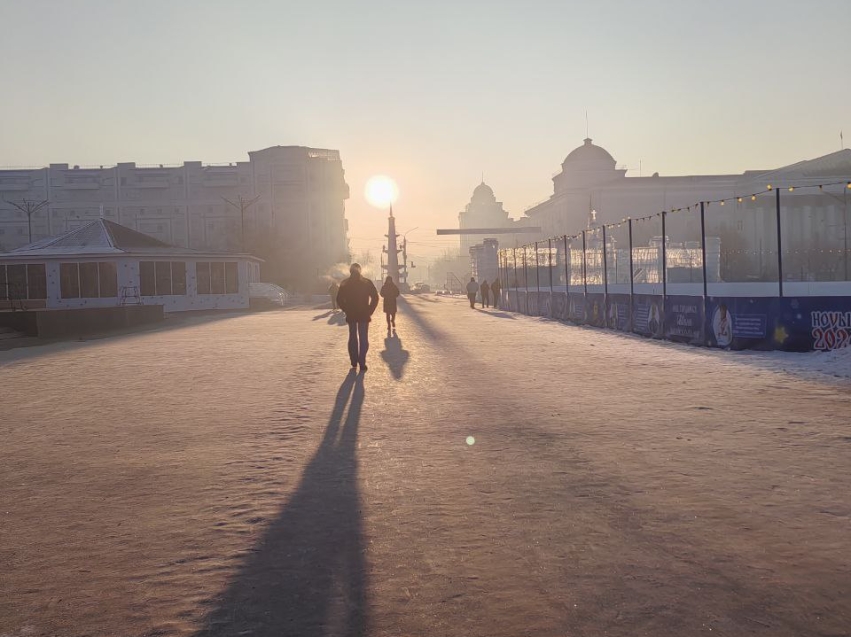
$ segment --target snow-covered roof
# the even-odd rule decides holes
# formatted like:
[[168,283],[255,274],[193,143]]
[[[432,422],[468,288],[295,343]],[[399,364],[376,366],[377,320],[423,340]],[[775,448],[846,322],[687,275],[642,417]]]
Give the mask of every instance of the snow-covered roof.
[[848,178],[851,174],[851,149],[844,149],[814,159],[801,161],[775,170],[764,173],[760,177],[770,177],[774,179],[787,179],[821,177],[829,177],[834,176]]
[[57,236],[40,240],[16,249],[0,258],[43,258],[76,256],[93,257],[91,256],[128,255],[155,257],[160,256],[199,257],[239,257],[257,260],[256,257],[241,254],[205,252],[174,246],[150,236],[108,220],[101,218]]

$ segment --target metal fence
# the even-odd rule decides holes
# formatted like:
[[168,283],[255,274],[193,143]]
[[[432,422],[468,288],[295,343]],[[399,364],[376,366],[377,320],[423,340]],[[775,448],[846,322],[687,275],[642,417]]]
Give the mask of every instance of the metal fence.
[[[689,295],[709,295],[713,286],[724,293],[786,296],[791,287],[796,295],[812,287],[799,284],[851,281],[851,180],[823,184],[775,187],[751,194],[704,202],[639,218],[626,218],[617,223],[589,227],[575,234],[553,237],[518,247],[500,249],[499,262],[504,289],[576,289],[645,286],[661,287],[663,295],[669,286]],[[744,283],[762,284],[757,287],[730,286]]]
[[[499,271],[503,292],[502,304],[508,309],[532,315],[541,315],[698,343],[727,345],[725,334],[719,339],[713,330],[725,331],[729,323],[730,341],[737,335],[740,343],[768,339],[772,328],[784,343],[788,320],[773,316],[778,311],[794,312],[795,330],[806,330],[799,307],[811,307],[816,324],[825,320],[819,313],[838,312],[836,342],[851,342],[851,316],[844,307],[851,303],[851,179],[824,184],[769,186],[761,192],[711,201],[605,225],[593,225],[573,235],[563,235],[499,251]],[[770,304],[761,302],[768,299],[790,300],[803,297],[814,297],[802,305]],[[738,316],[735,329],[728,313],[735,304]],[[751,299],[753,312],[736,300]],[[794,342],[794,348],[802,348],[803,337]]]

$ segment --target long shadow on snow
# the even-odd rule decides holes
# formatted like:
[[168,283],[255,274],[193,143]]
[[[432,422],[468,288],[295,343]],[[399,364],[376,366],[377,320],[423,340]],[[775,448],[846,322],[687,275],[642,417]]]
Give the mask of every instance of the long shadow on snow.
[[399,296],[398,303],[400,309],[403,309],[403,316],[409,317],[422,331],[427,338],[436,343],[442,341],[446,338],[443,333],[436,329],[430,324],[426,320],[407,298]]
[[384,339],[385,349],[381,353],[381,357],[390,369],[392,375],[395,380],[401,380],[404,373],[404,367],[410,357],[410,353],[406,350],[402,348],[402,343],[395,331],[390,336],[390,334]]
[[[363,552],[362,524],[357,479],[357,434],[364,397],[363,377],[350,372],[339,389],[328,425],[318,450],[306,468],[299,486],[227,589],[210,612],[198,637],[249,635],[260,637],[284,636],[317,637],[335,636],[356,637],[365,634],[367,621],[366,580]],[[345,407],[351,396],[349,407],[344,419]]]

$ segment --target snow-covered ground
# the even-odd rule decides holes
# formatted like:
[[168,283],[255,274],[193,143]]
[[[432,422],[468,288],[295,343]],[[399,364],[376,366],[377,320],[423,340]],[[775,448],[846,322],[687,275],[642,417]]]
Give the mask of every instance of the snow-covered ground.
[[0,635],[77,636],[363,635],[463,635],[477,637],[584,635],[676,637],[707,634],[800,637],[847,634],[851,618],[851,553],[847,550],[851,505],[851,396],[847,381],[831,376],[847,364],[847,354],[763,354],[698,348],[491,310],[471,310],[465,300],[423,296],[402,301],[396,336],[385,333],[380,314],[371,330],[370,370],[361,376],[350,373],[341,315],[310,308],[188,320],[141,333],[0,352]]
[[825,352],[796,353],[786,352],[773,352],[765,357],[768,363],[775,365],[780,369],[793,373],[804,374],[818,374],[838,378],[851,379],[851,346],[841,349]]

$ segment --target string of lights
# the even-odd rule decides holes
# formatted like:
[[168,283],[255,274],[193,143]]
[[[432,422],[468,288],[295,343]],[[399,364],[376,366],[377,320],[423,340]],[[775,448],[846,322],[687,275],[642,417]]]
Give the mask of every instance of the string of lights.
[[837,186],[841,186],[847,191],[851,191],[851,179],[818,184],[808,184],[777,186],[768,183],[765,189],[747,194],[735,195],[725,198],[701,201],[686,207],[673,208],[641,217],[625,217],[620,222],[602,225],[597,228],[589,229],[570,235],[560,235],[547,237],[531,243],[521,246],[517,248],[529,248],[548,241],[571,241],[579,239],[583,236],[593,235],[605,228],[619,228],[632,222],[637,223],[645,222],[654,219],[661,219],[663,215],[668,215],[699,210],[702,204],[706,208],[713,204],[717,204],[722,207],[733,202],[740,204],[747,200],[756,201],[759,196],[769,193],[773,193],[779,189],[791,192],[807,189],[817,189],[822,192],[826,188]]

